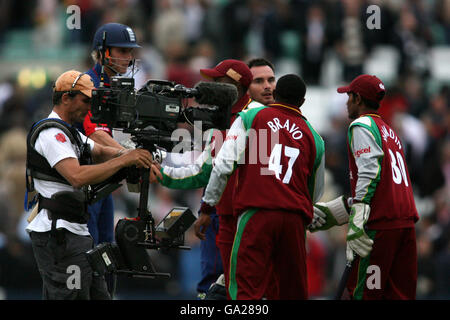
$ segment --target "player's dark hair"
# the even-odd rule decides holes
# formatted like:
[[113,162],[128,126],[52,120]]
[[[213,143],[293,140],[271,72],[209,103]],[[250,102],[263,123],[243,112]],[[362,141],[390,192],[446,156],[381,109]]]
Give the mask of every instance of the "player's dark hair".
[[293,105],[299,105],[304,98],[306,91],[306,85],[302,78],[297,75],[293,74],[289,74],[281,77],[277,82],[276,87],[274,91],[274,97],[277,102],[282,102],[287,103]]
[[248,65],[249,69],[250,68],[257,66],[269,66],[274,72],[274,65],[269,61],[263,58],[254,58],[249,61],[247,65]]
[[93,50],[91,53],[91,57],[95,64],[96,63],[100,63],[101,61],[101,51],[99,50]]
[[[362,103],[368,108],[374,110],[378,110],[380,106],[380,104],[378,102],[370,100],[360,95]],[[352,92],[351,93],[353,96],[354,99],[356,97],[356,93]]]

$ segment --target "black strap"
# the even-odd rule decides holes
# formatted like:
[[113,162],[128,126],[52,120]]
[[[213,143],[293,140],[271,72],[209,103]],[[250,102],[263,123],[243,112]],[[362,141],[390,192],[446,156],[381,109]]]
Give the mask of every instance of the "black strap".
[[44,197],[39,194],[38,207],[38,212],[42,209],[47,209],[49,212],[49,219],[56,224],[56,219],[62,219],[70,222],[83,224],[87,223],[89,218],[89,214],[86,209],[86,206],[72,205],[70,203]]

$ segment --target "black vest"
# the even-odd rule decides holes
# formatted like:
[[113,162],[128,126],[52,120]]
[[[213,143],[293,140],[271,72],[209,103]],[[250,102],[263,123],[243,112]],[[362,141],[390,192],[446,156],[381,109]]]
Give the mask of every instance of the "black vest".
[[70,140],[71,143],[77,146],[77,155],[81,166],[92,163],[89,144],[83,142],[77,129],[62,120],[54,118],[48,118],[34,123],[27,137],[27,149],[26,172],[26,183],[27,191],[30,192],[34,191],[34,187],[33,178],[49,181],[57,182],[69,185],[71,184],[62,176],[58,173],[56,169],[51,167],[46,158],[39,154],[34,147],[40,132],[45,129],[53,127],[56,127],[62,130]]

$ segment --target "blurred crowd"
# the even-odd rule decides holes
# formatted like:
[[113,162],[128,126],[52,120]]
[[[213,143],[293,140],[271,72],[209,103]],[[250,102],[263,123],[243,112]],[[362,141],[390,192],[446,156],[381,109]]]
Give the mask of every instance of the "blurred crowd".
[[[139,71],[136,75],[136,87],[142,86],[147,79],[166,79],[192,87],[200,80],[199,69],[211,67],[227,57],[247,61],[254,57],[264,57],[274,62],[277,77],[295,70],[304,78],[309,88],[335,87],[365,72],[365,64],[373,51],[380,46],[392,48],[399,57],[390,79],[382,79],[387,85],[387,95],[381,103],[380,113],[402,138],[420,219],[416,226],[419,264],[417,299],[450,299],[450,77],[437,79],[431,67],[430,51],[433,47],[450,47],[450,0],[239,0],[81,0],[77,1],[29,0],[25,1],[0,1],[0,58],[8,49],[11,34],[18,31],[30,33],[29,53],[32,65],[39,65],[41,61],[32,59],[34,50],[41,45],[58,48],[85,47],[85,55],[79,58],[78,70],[87,70],[92,64],[89,54],[93,34],[100,25],[109,22],[120,22],[133,28],[142,47],[137,54]],[[40,298],[31,294],[41,286],[25,227],[27,214],[22,207],[25,188],[26,133],[34,121],[47,116],[51,108],[52,78],[37,90],[22,86],[16,75],[1,78],[0,87],[0,298]],[[118,298],[127,298],[125,292],[142,291],[145,295],[132,297],[194,298],[196,282],[200,277],[199,240],[188,231],[185,242],[193,248],[188,252],[152,253],[161,272],[172,272],[171,281],[119,280]],[[338,227],[328,231],[308,235],[308,265],[310,293],[312,298],[332,298],[345,265],[345,227]],[[329,98],[329,105],[318,105],[313,108],[328,108],[324,120],[327,129],[320,133],[326,141],[326,192],[322,200],[327,201],[343,193],[349,194],[346,130],[349,123],[344,100],[336,95]],[[150,195],[150,209],[158,221],[175,205],[187,206],[197,213],[202,190],[175,191],[152,185]],[[122,189],[114,193],[117,218],[136,215],[137,196]],[[66,25],[67,8],[76,4],[81,10],[80,29],[69,30]],[[337,59],[340,72],[331,84],[323,69],[331,55]],[[372,14],[365,9],[374,4],[380,8],[380,29],[369,29],[367,21]]]

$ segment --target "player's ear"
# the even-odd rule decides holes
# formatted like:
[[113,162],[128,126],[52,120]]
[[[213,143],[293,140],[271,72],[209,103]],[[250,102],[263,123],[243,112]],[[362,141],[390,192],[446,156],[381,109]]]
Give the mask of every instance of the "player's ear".
[[61,95],[61,100],[62,104],[66,104],[71,102],[69,101],[72,100],[73,96],[71,96],[69,92],[64,92],[62,96]]
[[357,92],[354,96],[355,100],[355,103],[359,105],[360,104],[362,103],[362,99],[360,94],[358,93]]
[[299,102],[298,108],[299,107],[300,107],[304,104],[305,100],[305,98],[302,98]]

